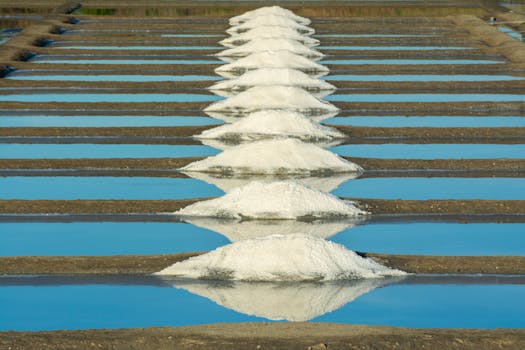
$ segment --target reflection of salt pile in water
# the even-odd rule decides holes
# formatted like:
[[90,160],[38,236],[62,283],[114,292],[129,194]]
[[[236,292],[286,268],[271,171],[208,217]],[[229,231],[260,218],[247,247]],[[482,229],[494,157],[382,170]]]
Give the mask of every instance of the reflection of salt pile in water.
[[249,71],[235,79],[219,81],[210,87],[209,90],[223,97],[229,97],[255,86],[293,86],[302,88],[315,95],[316,97],[321,98],[335,91],[336,87],[325,81],[313,78],[298,70],[287,68],[263,68],[255,70]]
[[226,64],[216,68],[214,71],[218,74],[226,78],[234,78],[239,76],[248,71],[263,68],[288,68],[300,70],[313,77],[319,77],[328,74],[329,70],[324,66],[312,61],[305,57],[298,55],[286,50],[267,50],[269,51],[258,52],[239,59],[232,63]]
[[307,321],[337,309],[365,294],[373,290],[398,281],[404,277],[383,278],[363,279],[340,282],[288,284],[266,282],[262,283],[252,282],[209,283],[205,282],[181,281],[171,282],[174,286],[209,299],[221,306],[244,314],[262,317],[271,320],[284,320],[296,322]]
[[331,152],[314,145],[291,139],[282,140],[266,140],[243,144],[230,148],[215,156],[191,163],[180,170],[218,173],[270,174],[293,174],[303,173],[330,174],[344,172],[363,172],[361,167]]
[[318,60],[325,56],[318,51],[310,48],[294,40],[283,38],[261,38],[259,39],[255,39],[247,43],[237,47],[224,50],[215,55],[223,60],[231,62],[239,58],[245,57],[257,52],[272,50],[286,50],[313,60]]
[[232,139],[250,141],[274,137],[284,137],[297,138],[305,141],[322,140],[330,140],[336,138],[345,138],[346,135],[332,128],[320,125],[298,113],[294,112],[279,110],[263,110],[248,115],[232,124],[226,124],[212,129],[206,130],[196,137],[202,139]]
[[204,111],[211,116],[219,116],[223,115],[243,117],[250,113],[262,110],[275,109],[279,109],[297,112],[307,115],[315,116],[316,115],[336,115],[340,110],[332,104],[318,99],[306,91],[298,87],[282,86],[256,86],[224,100],[218,101],[205,108]]
[[207,253],[172,265],[157,273],[161,275],[173,275],[190,278],[211,278],[227,280],[264,281],[323,281],[405,275],[402,271],[388,268],[368,258],[364,258],[338,244],[316,237],[300,234],[293,235],[274,235],[260,238],[241,241],[227,245]]
[[311,28],[305,25],[301,24],[290,18],[286,16],[280,15],[270,14],[253,17],[247,20],[244,23],[233,26],[226,31],[229,35],[239,34],[250,30],[251,29],[263,26],[277,26],[286,27],[295,30],[300,34],[312,35],[316,32]]
[[263,26],[259,27],[253,28],[246,32],[239,34],[235,34],[218,42],[223,46],[231,48],[242,45],[255,39],[270,38],[284,38],[294,40],[308,47],[319,46],[319,40],[300,34],[295,30],[290,28],[278,26]]
[[303,186],[294,182],[285,181],[268,183],[254,181],[244,186],[232,189],[230,192],[219,198],[197,202],[179,210],[175,214],[184,217],[208,217],[242,219],[259,219],[270,220],[299,219],[303,218],[314,219],[343,218],[366,214],[366,212],[356,207],[352,202],[343,200],[333,195]]
[[308,235],[320,237],[325,239],[333,236],[344,230],[351,228],[365,220],[365,215],[356,217],[334,220],[299,221],[295,220],[243,220],[221,219],[205,217],[186,217],[184,221],[193,225],[214,231],[224,236],[232,242],[268,236],[274,234],[286,235],[302,233]]
[[233,26],[241,24],[255,17],[266,15],[277,15],[284,16],[298,23],[305,25],[309,25],[312,21],[310,19],[296,15],[291,11],[287,9],[283,8],[279,6],[266,6],[254,10],[248,11],[240,15],[233,17],[229,19],[229,25]]

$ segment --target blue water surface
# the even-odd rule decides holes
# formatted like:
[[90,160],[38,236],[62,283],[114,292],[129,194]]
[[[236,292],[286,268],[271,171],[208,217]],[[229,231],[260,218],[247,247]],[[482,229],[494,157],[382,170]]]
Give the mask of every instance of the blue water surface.
[[371,81],[378,82],[382,81],[389,82],[399,82],[412,81],[416,82],[437,81],[441,82],[454,81],[479,82],[484,81],[502,81],[523,80],[525,77],[508,75],[493,75],[473,74],[469,75],[465,74],[452,74],[448,75],[432,74],[424,74],[412,75],[408,74],[390,75],[368,75],[364,74],[360,75],[340,74],[333,75],[329,75],[321,78],[328,81]]
[[0,101],[35,102],[85,102],[89,103],[96,102],[134,103],[151,102],[208,102],[220,100],[224,98],[210,94],[168,93],[82,93],[78,93],[42,93],[20,94],[10,94],[0,95]]
[[22,71],[14,74],[10,74],[6,79],[19,80],[57,81],[108,81],[131,82],[151,82],[174,81],[212,81],[221,80],[222,78],[218,76],[196,75],[119,75],[115,74],[107,75],[104,74],[98,75],[42,75],[30,74]]
[[350,116],[346,117],[335,117],[323,121],[324,124],[348,125],[357,126],[394,127],[525,127],[525,117],[498,116],[478,117],[473,116],[469,117],[465,116],[423,116],[419,117],[393,116]]
[[222,124],[222,121],[208,117],[184,116],[47,116],[42,115],[38,116],[4,116],[0,117],[0,126],[3,127],[122,127],[145,126],[190,126],[213,125]]
[[525,94],[478,94],[466,93],[462,94],[446,93],[428,93],[398,94],[392,93],[394,94],[336,94],[325,97],[325,100],[330,101],[337,102],[464,102],[468,101],[477,102],[495,101],[500,102],[525,101]]

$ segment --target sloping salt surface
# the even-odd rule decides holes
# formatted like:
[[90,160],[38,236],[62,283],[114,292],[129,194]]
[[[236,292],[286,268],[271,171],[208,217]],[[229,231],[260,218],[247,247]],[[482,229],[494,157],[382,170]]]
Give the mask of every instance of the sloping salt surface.
[[339,109],[331,103],[320,100],[301,88],[288,86],[255,86],[234,96],[213,103],[203,110],[212,117],[214,112],[222,114],[231,114],[235,116],[244,117],[251,113],[262,110],[279,109],[296,112],[309,116],[338,113]]
[[286,50],[305,57],[315,61],[321,59],[324,55],[320,52],[314,49],[312,49],[294,40],[283,38],[263,38],[259,39],[255,39],[247,43],[237,47],[224,50],[214,55],[226,61],[234,61],[239,58],[245,57],[253,53],[271,50]]
[[221,197],[213,199],[197,202],[179,210],[175,214],[184,217],[207,217],[241,219],[290,220],[305,218],[314,218],[321,219],[351,217],[368,214],[366,212],[354,206],[352,202],[342,200],[333,195],[309,188],[294,182],[285,181],[269,183],[254,181],[244,186],[236,188]]
[[300,87],[310,92],[322,91],[325,96],[335,91],[336,87],[328,82],[318,79],[312,78],[303,72],[296,69],[286,68],[262,68],[247,72],[239,77],[235,79],[219,81],[210,87],[209,89],[220,95],[222,90],[238,92],[243,91],[255,86],[275,86],[275,85]]
[[269,182],[284,181],[293,181],[308,187],[316,189],[325,192],[330,192],[336,189],[343,183],[349,180],[356,178],[361,174],[357,172],[347,173],[341,173],[331,174],[327,176],[312,176],[310,173],[285,175],[279,174],[256,175],[252,174],[228,174],[196,172],[181,172],[188,176],[211,184],[217,187],[226,193],[237,187],[244,186],[253,181]]
[[286,50],[278,50],[276,51],[264,51],[252,54],[248,56],[239,59],[234,62],[217,67],[214,71],[221,76],[228,78],[234,78],[239,76],[248,71],[263,68],[290,68],[299,70],[304,72],[310,76],[316,78],[323,76],[329,73],[329,69],[326,67],[310,60],[302,56],[298,55]]
[[285,27],[296,30],[300,34],[311,35],[315,33],[314,29],[311,28],[305,25],[300,24],[286,16],[267,14],[269,15],[262,15],[252,18],[241,24],[233,26],[225,31],[231,35],[242,33],[247,31],[251,29],[263,26],[276,26]]
[[238,312],[277,321],[282,320],[297,322],[308,321],[324,314],[338,309],[361,296],[373,290],[401,280],[405,277],[379,278],[352,280],[343,282],[311,283],[294,283],[248,282],[231,282],[223,283],[199,281],[170,281],[174,287],[186,290],[192,293],[209,299],[219,305]]
[[405,275],[402,271],[389,268],[379,264],[371,259],[364,258],[338,244],[316,237],[300,234],[293,235],[273,235],[265,237],[241,241],[224,246],[203,255],[194,257],[174,264],[157,273],[161,275],[172,275],[189,278],[211,278],[227,280],[262,281],[328,281]]
[[185,171],[195,171],[215,173],[271,174],[292,174],[309,173],[330,174],[346,172],[362,172],[363,170],[360,166],[344,159],[333,153],[317,146],[292,139],[283,139],[281,140],[266,140],[242,144],[225,150],[217,155],[206,158],[189,164],[181,169]]
[[298,23],[305,25],[309,25],[312,21],[310,19],[296,15],[291,11],[287,9],[283,8],[279,6],[266,6],[250,11],[248,11],[240,15],[230,18],[229,23],[232,26],[241,24],[255,17],[263,15],[278,15],[287,17],[293,20]]
[[319,221],[308,221],[308,222],[293,220],[252,220],[244,221],[197,217],[185,218],[185,222],[216,232],[226,237],[232,242],[237,242],[242,240],[268,236],[274,234],[287,235],[301,233],[308,235],[324,238],[328,238],[354,226],[358,223],[365,220],[364,217],[357,217],[341,220]]
[[303,140],[317,140],[339,138],[344,138],[347,136],[337,130],[317,123],[299,113],[289,111],[277,110],[262,110],[250,114],[232,124],[225,124],[215,128],[206,130],[195,137],[205,139],[238,139],[248,141],[276,137],[291,137]]
[[[237,139],[199,139],[203,145],[218,149],[219,150],[224,150],[232,148],[245,143],[253,142],[254,141],[245,141]],[[340,139],[335,139],[327,140],[329,139],[311,140],[306,142],[313,144],[317,146],[325,149],[338,146],[344,143],[345,139],[338,138]],[[231,123],[237,122],[241,118],[232,118]],[[283,139],[289,137],[276,137],[273,139]],[[268,139],[266,138],[261,138],[260,140]]]
[[219,42],[223,46],[232,48],[246,43],[255,39],[270,38],[285,38],[297,41],[308,47],[318,46],[320,44],[319,40],[298,33],[297,30],[291,28],[278,26],[269,26],[265,25],[251,29],[245,32],[238,34],[234,34],[230,37],[224,39]]

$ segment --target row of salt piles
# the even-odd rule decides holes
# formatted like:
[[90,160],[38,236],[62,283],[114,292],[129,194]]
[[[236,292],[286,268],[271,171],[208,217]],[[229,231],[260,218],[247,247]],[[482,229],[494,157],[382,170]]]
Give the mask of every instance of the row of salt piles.
[[[314,48],[320,41],[310,37],[315,31],[308,26],[311,21],[277,5],[250,11],[230,19],[231,28],[226,31],[231,36],[219,43],[228,48],[215,55],[228,63],[214,70],[226,79],[209,87],[212,92],[227,98],[212,104],[203,110],[210,116],[225,121],[224,125],[205,131],[196,137],[209,144],[223,149],[222,153],[190,164],[181,169],[187,174],[214,183],[213,179],[236,178],[235,186],[225,186],[225,195],[219,198],[197,202],[175,213],[190,223],[210,228],[214,220],[233,243],[210,252],[175,264],[159,272],[160,275],[173,275],[190,278],[207,278],[258,281],[283,281],[330,280],[403,275],[401,271],[388,268],[309,232],[312,222],[304,222],[303,218],[333,220],[324,229],[332,233],[342,226],[332,219],[355,218],[368,214],[353,204],[323,191],[323,181],[311,182],[306,181],[315,174],[329,175],[350,174],[352,178],[363,172],[360,167],[315,144],[346,137],[338,131],[318,123],[337,114],[340,109],[321,99],[334,91],[336,87],[318,78],[330,73],[326,67],[316,62],[325,56]],[[250,234],[236,232],[235,227],[245,230],[250,230]],[[280,181],[300,177],[302,181]],[[252,181],[261,176],[264,181]]]

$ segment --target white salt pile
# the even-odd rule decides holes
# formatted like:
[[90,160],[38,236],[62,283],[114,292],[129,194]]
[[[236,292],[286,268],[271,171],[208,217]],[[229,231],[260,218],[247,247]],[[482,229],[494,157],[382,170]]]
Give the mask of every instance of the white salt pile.
[[328,174],[350,172],[362,173],[363,169],[358,165],[340,157],[333,153],[312,144],[305,143],[294,139],[284,139],[282,140],[266,140],[243,144],[227,149],[219,154],[189,164],[180,170],[187,171],[195,171],[215,173],[271,174],[298,174],[305,173]]
[[324,66],[310,60],[304,57],[285,50],[278,50],[276,51],[264,51],[252,54],[248,56],[241,58],[234,62],[217,67],[214,71],[218,74],[226,78],[235,78],[249,71],[262,68],[290,68],[302,71],[312,77],[316,78],[328,74],[329,70]]
[[333,195],[309,188],[294,182],[287,181],[268,183],[254,181],[244,186],[236,188],[219,198],[196,202],[174,213],[183,217],[208,217],[232,219],[292,220],[305,218],[312,219],[345,218],[368,214],[368,213],[356,207],[352,202],[343,200]]
[[313,78],[302,72],[296,69],[284,68],[262,68],[247,72],[236,79],[225,80],[217,82],[209,88],[213,92],[224,97],[228,97],[255,86],[273,86],[277,85],[284,86],[293,86],[302,88],[315,95],[316,97],[321,98],[335,91],[336,87],[325,81]]
[[202,217],[197,217],[185,218],[184,222],[216,232],[226,237],[230,242],[237,242],[242,240],[263,237],[274,234],[287,235],[300,233],[323,238],[328,238],[335,235],[344,230],[349,229],[365,219],[361,216],[352,218],[324,221],[312,221],[282,220],[247,220],[243,221]]
[[330,103],[317,98],[303,89],[297,87],[287,86],[255,86],[234,96],[213,103],[204,109],[204,112],[213,117],[214,116],[228,115],[234,117],[244,117],[251,113],[263,110],[278,109],[296,112],[309,116],[324,115],[335,115],[340,111],[337,107]]
[[232,26],[238,25],[243,23],[255,17],[263,15],[278,15],[287,17],[293,20],[298,23],[305,25],[309,25],[312,21],[310,19],[296,15],[291,11],[287,9],[283,8],[279,6],[267,6],[265,7],[261,7],[251,11],[248,11],[240,15],[230,18],[229,23]]
[[307,141],[312,140],[324,140],[338,138],[345,138],[346,135],[333,128],[321,125],[305,117],[301,114],[295,112],[279,110],[262,110],[250,114],[232,124],[226,124],[204,131],[195,137],[202,139],[233,139],[249,141],[258,140],[267,138],[286,137],[296,138]]
[[319,40],[298,33],[297,30],[285,27],[277,26],[269,26],[265,25],[251,29],[241,34],[235,34],[228,38],[223,39],[219,42],[222,46],[233,48],[251,41],[255,39],[270,38],[284,38],[297,41],[308,47],[318,46],[320,44]]
[[269,14],[267,15],[262,15],[254,17],[248,20],[241,24],[233,26],[225,31],[231,35],[242,33],[247,31],[251,29],[263,26],[276,26],[285,27],[296,30],[299,34],[310,35],[314,34],[315,32],[313,29],[305,25],[300,24],[286,16]]
[[197,256],[174,264],[157,273],[161,275],[172,275],[189,278],[208,278],[228,280],[261,281],[324,281],[406,275],[402,271],[388,268],[368,258],[364,258],[338,244],[316,237],[300,234],[294,235],[274,235],[260,238],[241,241],[224,246],[203,255]]
[[187,281],[177,281],[171,284],[176,288],[180,288],[209,299],[219,305],[238,312],[277,321],[282,320],[297,322],[304,322],[340,308],[346,304],[373,290],[398,281],[404,277],[395,278],[379,278],[355,280],[340,282],[288,284],[265,282],[236,282],[220,283],[216,281],[212,283]]
[[247,43],[237,47],[224,50],[214,55],[224,60],[230,62],[257,52],[272,50],[286,50],[314,61],[321,59],[324,55],[318,51],[310,48],[294,40],[283,38],[263,38],[259,39],[255,39]]

